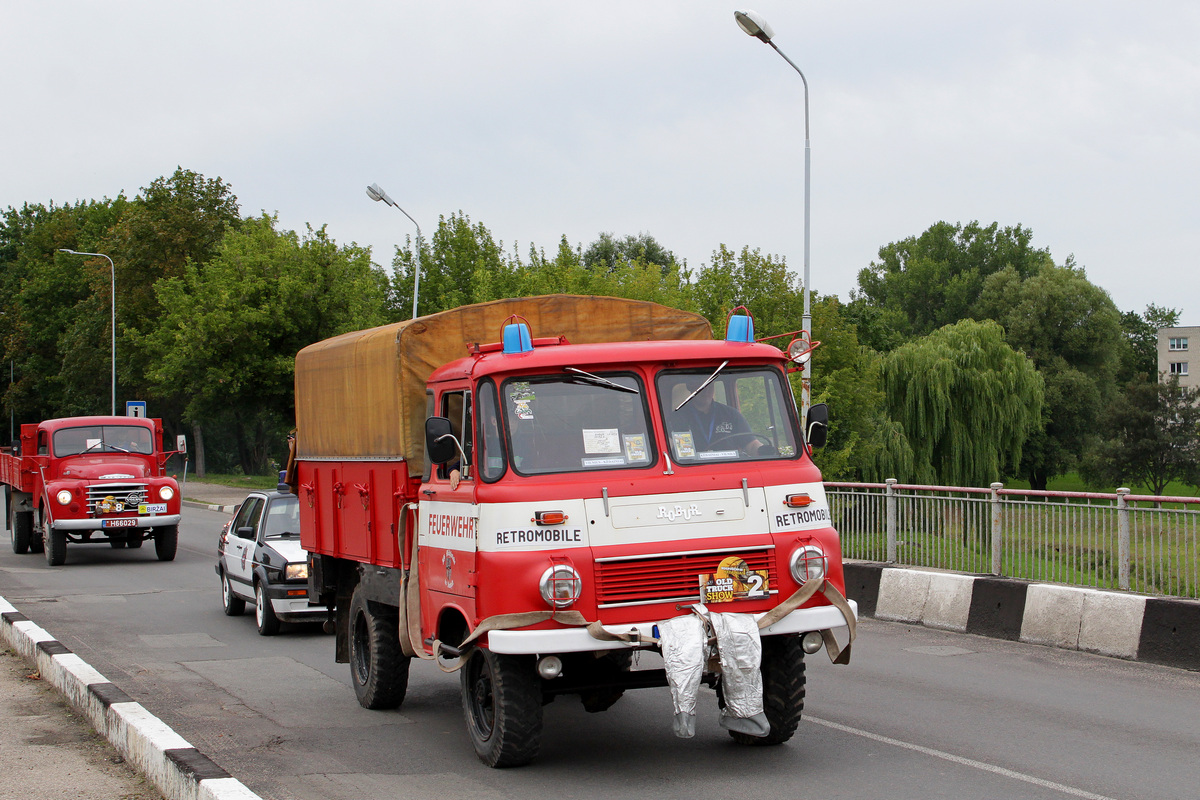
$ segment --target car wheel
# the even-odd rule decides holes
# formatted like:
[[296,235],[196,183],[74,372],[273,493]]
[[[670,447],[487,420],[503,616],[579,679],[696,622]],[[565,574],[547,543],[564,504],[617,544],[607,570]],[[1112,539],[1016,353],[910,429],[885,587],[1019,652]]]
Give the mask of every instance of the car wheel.
[[154,533],[155,549],[158,560],[163,561],[170,561],[174,560],[177,550],[178,534],[178,526],[163,526],[155,529]]
[[50,529],[44,517],[41,522],[41,530],[45,556],[48,566],[55,566],[64,565],[66,558],[66,535],[65,531]]
[[533,657],[499,654],[481,648],[476,649],[461,672],[461,692],[467,728],[475,750],[481,761],[490,767],[509,767],[527,764],[535,758],[539,749],[543,720],[541,691]]
[[245,609],[245,601],[241,598],[234,594],[228,575],[222,570],[221,574],[222,594],[224,613],[228,616],[238,616],[243,614]]
[[24,554],[29,551],[32,528],[31,520],[28,515],[12,510],[12,493],[10,487],[5,487],[6,507],[9,512],[8,522],[12,549],[15,554]]
[[764,737],[757,737],[729,730],[730,736],[740,744],[755,746],[781,745],[793,736],[801,719],[804,706],[806,677],[804,656],[799,635],[764,637],[762,641],[762,671],[764,712],[770,725],[770,732]]
[[257,626],[259,634],[263,636],[269,636],[277,634],[280,629],[280,622],[274,611],[270,600],[267,596],[266,590],[261,581],[255,581],[255,613]]
[[132,533],[130,533],[126,541],[126,547],[134,549],[141,548],[144,541],[144,532],[140,529]]
[[359,704],[367,709],[389,709],[399,707],[405,698],[409,673],[410,659],[400,651],[398,614],[388,612],[368,601],[360,584],[353,594],[349,613],[350,665],[353,684]]

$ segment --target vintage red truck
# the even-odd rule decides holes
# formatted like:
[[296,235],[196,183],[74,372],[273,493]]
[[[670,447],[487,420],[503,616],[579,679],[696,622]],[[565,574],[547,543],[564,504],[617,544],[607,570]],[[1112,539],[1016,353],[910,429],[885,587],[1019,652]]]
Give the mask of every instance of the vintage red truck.
[[175,559],[182,500],[176,479],[166,474],[165,465],[170,453],[163,450],[162,420],[142,417],[88,416],[55,419],[21,426],[19,442],[10,448],[0,448],[0,481],[4,487],[7,523],[14,553],[41,552],[52,567],[66,562],[67,544],[107,543],[114,548],[139,548],[146,539],[153,539],[158,560],[169,561]]
[[[537,755],[544,703],[562,695],[579,695],[588,711],[605,710],[631,688],[668,686],[668,669],[653,667],[671,621],[696,612],[741,612],[758,625],[766,735],[729,731],[742,744],[779,744],[791,738],[800,720],[805,692],[804,656],[826,647],[832,659],[847,661],[834,629],[854,629],[856,606],[845,599],[840,545],[809,443],[823,444],[827,414],[823,405],[811,409],[804,433],[788,379],[812,349],[799,334],[785,350],[755,340],[748,316],[731,316],[729,339],[714,341],[705,318],[652,303],[608,298],[553,295],[473,305],[319,342],[301,351],[296,358],[296,430],[287,478],[300,499],[302,545],[309,553],[309,599],[331,609],[337,661],[348,662],[358,701],[367,708],[395,708],[404,700],[411,657],[437,659],[444,670],[459,670],[466,723],[476,754],[496,767],[525,764]],[[720,671],[705,667],[702,680],[725,702]],[[705,422],[701,406],[714,402],[724,410]]]

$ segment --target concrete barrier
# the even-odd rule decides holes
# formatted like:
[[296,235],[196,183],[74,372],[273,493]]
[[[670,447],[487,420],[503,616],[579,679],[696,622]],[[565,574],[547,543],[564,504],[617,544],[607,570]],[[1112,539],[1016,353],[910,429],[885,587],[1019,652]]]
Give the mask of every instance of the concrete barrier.
[[847,596],[857,601],[861,615],[943,629],[1149,662],[1200,671],[1200,602],[1016,580],[991,576],[977,576],[867,562],[848,561],[844,565]]

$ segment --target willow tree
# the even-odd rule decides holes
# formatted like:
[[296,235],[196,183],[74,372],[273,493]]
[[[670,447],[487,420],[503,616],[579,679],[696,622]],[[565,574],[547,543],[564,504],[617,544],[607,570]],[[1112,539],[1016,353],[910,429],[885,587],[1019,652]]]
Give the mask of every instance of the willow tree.
[[1005,342],[1004,330],[996,322],[967,320],[940,328],[928,336],[898,348],[883,359],[883,387],[889,415],[901,425],[913,452],[913,474],[896,478],[942,485],[985,486],[1019,469],[1023,444],[1039,428],[1044,394],[1044,381],[1030,360]]

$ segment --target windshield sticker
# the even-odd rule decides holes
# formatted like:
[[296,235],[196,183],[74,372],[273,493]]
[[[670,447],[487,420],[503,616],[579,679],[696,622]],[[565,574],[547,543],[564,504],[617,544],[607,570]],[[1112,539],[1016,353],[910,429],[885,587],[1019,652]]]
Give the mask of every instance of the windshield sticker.
[[684,458],[694,457],[696,453],[692,432],[689,430],[672,432],[674,447],[677,457]]
[[629,462],[644,462],[648,460],[648,454],[646,444],[646,439],[644,434],[631,434],[623,436],[625,456]]
[[509,395],[514,407],[514,413],[517,418],[523,420],[530,420],[534,419],[531,403],[536,399],[535,393],[529,382],[515,382],[510,386]]
[[702,451],[698,454],[698,458],[703,459],[715,459],[736,458],[740,455],[738,450],[713,450],[711,451]]
[[100,447],[102,443],[102,440],[98,438],[87,438],[85,441],[85,446],[86,450],[91,450]]
[[614,457],[582,458],[582,466],[588,468],[611,466],[624,466],[626,462],[624,458],[620,456]]
[[617,428],[609,429],[583,429],[582,433],[585,453],[589,455],[606,454],[617,454],[621,452],[620,440]]

